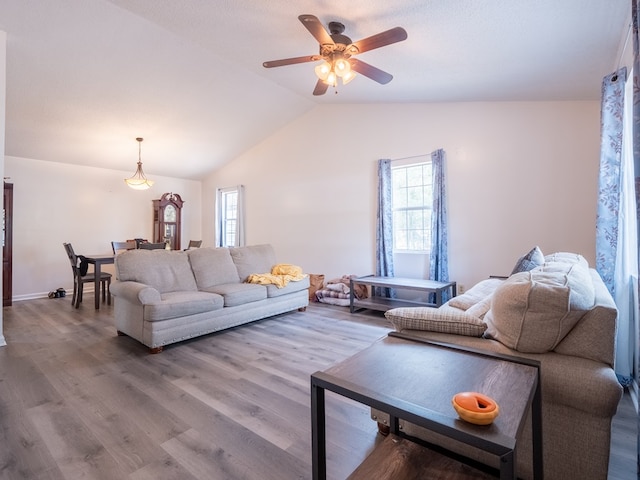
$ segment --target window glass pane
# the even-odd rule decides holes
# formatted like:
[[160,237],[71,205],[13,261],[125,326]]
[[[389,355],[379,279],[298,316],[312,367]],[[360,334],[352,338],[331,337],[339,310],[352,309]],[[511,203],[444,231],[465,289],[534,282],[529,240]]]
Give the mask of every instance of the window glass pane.
[[423,184],[423,169],[421,165],[416,166],[406,167],[407,179],[407,186],[418,186]]
[[408,224],[407,228],[411,230],[424,230],[424,213],[422,208],[418,210],[412,210],[407,212]]
[[426,163],[401,166],[392,168],[392,193],[393,215],[394,251],[428,251],[430,243],[430,223],[432,194],[431,177],[431,163]]
[[406,175],[406,171],[403,169],[392,169],[392,188],[395,190],[399,188],[404,188],[407,184]]
[[221,203],[220,210],[220,220],[221,242],[222,246],[227,247],[235,246],[236,236],[236,231],[238,210],[237,205],[238,193],[236,189],[231,189],[222,192],[220,198]]
[[424,201],[423,188],[422,184],[417,186],[409,187],[407,190],[408,201],[406,206],[414,208],[417,207],[424,207]]
[[407,194],[407,188],[400,188],[397,190],[393,191],[392,196],[392,202],[395,208],[406,208],[408,203]]
[[393,222],[394,230],[406,230],[407,226],[407,215],[406,211],[396,211],[393,215]]
[[408,250],[425,250],[424,238],[425,238],[423,230],[410,230],[408,233]]

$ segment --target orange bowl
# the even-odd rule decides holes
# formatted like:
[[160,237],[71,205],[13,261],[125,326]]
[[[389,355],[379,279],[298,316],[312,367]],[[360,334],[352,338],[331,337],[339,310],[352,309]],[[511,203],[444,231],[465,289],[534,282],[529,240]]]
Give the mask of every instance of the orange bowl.
[[462,392],[455,395],[452,400],[452,404],[461,419],[473,424],[484,425],[491,424],[499,414],[499,406],[492,398],[477,392]]

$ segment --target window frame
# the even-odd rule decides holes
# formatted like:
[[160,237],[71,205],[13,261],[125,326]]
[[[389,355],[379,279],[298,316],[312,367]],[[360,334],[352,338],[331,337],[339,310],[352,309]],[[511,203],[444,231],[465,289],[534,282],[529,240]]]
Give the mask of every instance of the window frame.
[[[240,187],[234,187],[219,188],[217,191],[217,206],[216,213],[217,217],[216,224],[216,242],[218,247],[237,247],[238,238],[237,231],[240,212],[239,211],[239,203]],[[235,195],[235,208],[232,210],[236,217],[232,218],[228,217],[229,212],[227,200],[231,195]],[[228,226],[230,222],[234,222],[234,228],[231,233]],[[227,243],[229,234],[233,236],[233,242]]]
[[[430,156],[425,155],[409,159],[392,162],[391,169],[391,188],[392,208],[393,250],[393,254],[417,254],[426,255],[430,253],[431,219],[433,206],[432,181],[432,164]],[[398,212],[422,212],[423,218],[423,227],[421,230],[426,244],[424,249],[408,249],[398,248],[398,227],[396,219]],[[428,166],[428,171],[423,170],[421,183],[413,185],[405,184],[407,189],[405,206],[399,206],[397,197],[396,176],[397,172],[401,170],[407,172],[409,168],[418,166]],[[422,203],[418,206],[414,205],[409,205],[409,195],[408,188],[422,187],[423,193]],[[413,229],[405,228],[406,233]],[[409,241],[407,237],[407,246],[409,246]],[[427,215],[426,219],[424,216],[425,212]]]

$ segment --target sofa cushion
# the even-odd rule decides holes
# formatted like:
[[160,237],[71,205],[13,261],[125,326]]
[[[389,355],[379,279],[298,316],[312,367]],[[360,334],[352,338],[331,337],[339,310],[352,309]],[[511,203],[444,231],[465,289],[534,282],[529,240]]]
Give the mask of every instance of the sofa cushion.
[[568,252],[556,252],[545,256],[545,263],[567,263],[572,264],[579,263],[583,266],[588,268],[589,266],[587,261],[582,255],[574,253]]
[[487,327],[480,318],[472,316],[458,308],[450,307],[446,304],[438,308],[424,307],[404,307],[391,309],[385,312],[385,316],[394,326],[399,331],[407,329],[412,330],[423,330],[469,336],[481,337]]
[[200,248],[187,251],[198,288],[203,290],[216,285],[232,283],[240,283],[238,272],[232,258],[228,248]]
[[266,287],[262,285],[242,283],[234,283],[230,284],[216,285],[205,290],[207,291],[221,295],[224,299],[224,307],[231,307],[241,305],[252,302],[263,300],[267,298],[267,291]]
[[195,291],[184,291],[180,292],[169,292],[161,295],[161,302],[152,304],[145,305],[144,312],[144,320],[149,321],[158,321],[181,317],[222,309],[223,307],[223,298],[217,294]]
[[588,269],[577,263],[552,263],[531,271],[514,274],[496,289],[493,295],[491,306],[484,319],[487,324],[486,337],[492,338],[517,351],[528,353],[543,353],[554,349],[576,324],[588,309],[593,308],[594,300],[593,287]]
[[271,245],[266,244],[260,245],[230,248],[230,253],[237,270],[241,282],[245,282],[248,276],[252,274],[267,273],[271,272],[272,267],[276,264],[276,258],[275,253]]
[[143,250],[137,249],[123,252],[115,257],[118,281],[133,281],[145,284],[154,288],[161,293],[180,291],[196,291],[197,287],[187,253],[182,251],[152,250]]
[[496,288],[504,281],[504,279],[490,278],[481,281],[462,294],[452,298],[448,303],[450,306],[458,308],[462,310],[466,310],[470,308],[474,305],[483,300],[493,293]]
[[516,263],[511,273],[512,274],[531,270],[536,267],[541,265],[545,262],[545,258],[541,250],[537,245],[534,248],[524,255],[519,258]]
[[308,275],[300,280],[293,281],[289,281],[285,286],[280,288],[276,285],[271,284],[265,285],[267,290],[267,297],[269,298],[276,297],[299,291],[308,289],[310,285],[310,280]]
[[465,312],[469,315],[481,319],[483,319],[488,311],[490,310],[493,294],[489,294],[482,300],[478,302],[469,308]]

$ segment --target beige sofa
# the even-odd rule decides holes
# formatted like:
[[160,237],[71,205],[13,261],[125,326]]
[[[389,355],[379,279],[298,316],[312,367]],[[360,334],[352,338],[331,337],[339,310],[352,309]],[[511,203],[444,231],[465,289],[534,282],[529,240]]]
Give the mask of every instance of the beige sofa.
[[[623,391],[613,370],[617,309],[612,298],[597,272],[580,255],[560,253],[544,257],[533,269],[516,273],[505,279],[488,279],[482,281],[462,295],[455,297],[439,308],[400,308],[389,310],[385,314],[397,330],[415,338],[448,343],[504,354],[530,358],[540,362],[543,424],[543,464],[545,478],[551,480],[574,479],[607,479],[612,420]],[[440,443],[454,451],[497,467],[497,462],[477,451],[470,450],[405,422],[401,422],[402,432]],[[530,412],[529,419],[519,439],[517,460],[518,476],[527,479],[532,478]],[[372,417],[384,430],[388,415],[372,409]]]
[[305,309],[308,304],[309,275],[297,280],[278,278],[285,285],[245,283],[250,275],[270,273],[277,264],[274,250],[269,244],[234,248],[203,248],[183,251],[147,250],[131,250],[118,254],[115,259],[116,275],[117,280],[111,284],[111,292],[115,299],[114,311],[115,325],[118,333],[132,337],[150,348],[153,353],[158,353],[166,345],[297,309]]

